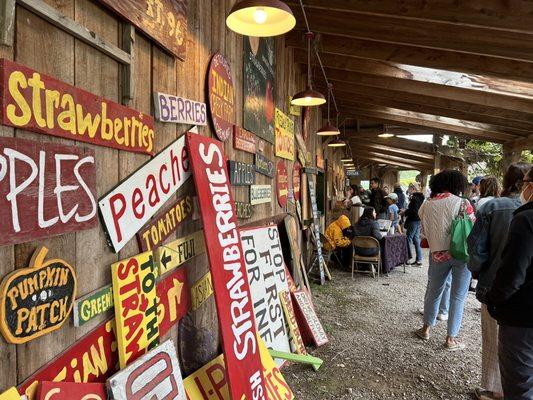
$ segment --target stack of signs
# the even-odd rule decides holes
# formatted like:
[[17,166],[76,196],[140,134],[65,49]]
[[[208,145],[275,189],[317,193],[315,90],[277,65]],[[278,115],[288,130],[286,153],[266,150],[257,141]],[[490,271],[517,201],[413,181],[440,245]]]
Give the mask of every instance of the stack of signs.
[[320,282],[322,285],[325,284],[325,261],[323,257],[322,248],[322,244],[320,238],[320,223],[317,206],[316,199],[316,194],[315,187],[312,174],[307,173],[308,183],[309,192],[312,212],[313,220],[315,241],[319,267],[320,275]]
[[316,346],[320,346],[328,343],[328,338],[319,320],[308,294],[304,290],[299,290],[292,293],[300,319],[303,323],[304,328],[306,332],[312,339]]
[[187,144],[196,188],[198,194],[205,239],[209,244],[207,249],[219,320],[231,399],[240,399],[244,396],[248,399],[260,398],[267,391],[258,348],[250,287],[246,278],[246,268],[243,257],[243,251],[239,237],[236,214],[222,144],[212,139],[187,133]]
[[[224,356],[222,354],[189,376],[183,381],[188,398],[192,400],[230,400],[235,399],[229,395],[225,361],[224,363]],[[258,343],[266,389],[266,397],[257,397],[267,400],[292,400],[295,398],[291,390],[262,340],[259,336]]]
[[151,351],[138,359],[127,367],[114,375],[108,379],[107,384],[112,400],[156,399],[175,400],[187,400],[178,360],[176,350],[172,341],[168,340]]
[[120,369],[124,367],[159,343],[158,305],[156,291],[156,271],[151,250],[111,265],[115,311]]
[[290,291],[280,291],[279,294],[280,300],[289,329],[291,350],[298,354],[306,355],[307,353],[297,322],[296,315],[294,311],[290,294]]
[[60,328],[67,319],[73,307],[73,301],[76,295],[77,283],[74,269],[62,259],[53,259],[44,261],[48,251],[44,246],[34,251],[29,268],[17,269],[5,277],[0,288],[0,330],[8,343],[21,344],[29,341],[56,330]]
[[278,229],[275,225],[264,227],[241,229],[240,237],[243,248],[248,280],[250,287],[257,330],[268,348],[282,351],[290,352],[289,337],[283,312],[279,297],[280,292],[289,290]]
[[84,383],[62,382],[56,382],[44,381],[40,383],[38,391],[37,400],[107,400],[107,395],[105,385],[104,383]]

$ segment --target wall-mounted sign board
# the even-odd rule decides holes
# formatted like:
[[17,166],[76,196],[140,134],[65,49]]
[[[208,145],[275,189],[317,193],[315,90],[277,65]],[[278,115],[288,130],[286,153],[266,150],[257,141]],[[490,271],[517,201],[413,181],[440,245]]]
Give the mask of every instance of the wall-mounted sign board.
[[63,382],[56,382],[44,381],[40,383],[37,396],[38,400],[107,400],[107,395],[105,385],[104,383],[85,383]]
[[49,249],[41,247],[34,252],[28,268],[17,269],[5,277],[0,286],[0,330],[8,343],[20,344],[24,343],[61,328],[71,313],[74,299],[76,295],[77,281],[74,270],[66,261],[59,259],[44,260]]
[[294,121],[280,110],[276,108],[275,113],[275,155],[279,157],[291,160],[295,160],[295,154]]
[[304,343],[298,326],[295,312],[292,303],[291,296],[289,291],[281,291],[279,294],[280,301],[282,306],[285,318],[289,329],[290,337],[290,341],[291,351],[300,354],[306,355],[307,351]]
[[194,201],[191,195],[187,194],[175,200],[172,200],[168,206],[162,210],[151,220],[137,232],[137,239],[140,251],[143,252],[149,250],[153,250],[160,246],[163,242],[173,234],[182,223],[192,217],[194,210]]
[[117,400],[152,399],[187,400],[186,396],[178,360],[176,350],[172,341],[168,340],[140,358],[108,379],[107,384],[112,400]]
[[198,309],[213,293],[213,287],[211,273],[207,272],[204,276],[197,281],[190,289],[191,305],[192,310]]
[[191,298],[187,280],[186,268],[180,268],[162,277],[161,277],[157,284],[156,294],[159,300],[158,309],[159,333],[161,337],[167,334],[174,325],[182,319],[189,310],[191,305]]
[[117,346],[115,332],[115,325],[113,320],[108,320],[77,341],[56,358],[41,368],[17,387],[20,393],[26,395],[29,400],[37,400],[37,391],[38,383],[42,381],[55,381],[78,382],[104,382],[106,378],[115,372],[115,368],[118,364]]
[[260,204],[267,203],[271,202],[272,196],[272,185],[251,185],[250,188],[250,204],[255,205]]
[[[189,399],[200,400],[231,400],[229,392],[224,356],[221,355],[199,369],[184,380],[185,389]],[[266,399],[271,400],[292,400],[295,398],[277,365],[263,342],[259,336],[258,343],[266,389]]]
[[226,140],[231,136],[235,119],[235,90],[230,67],[228,62],[221,53],[216,53],[212,58],[209,67],[207,80],[209,101],[209,107],[211,119],[216,136],[222,141]]
[[302,320],[305,322],[306,327],[305,327],[313,339],[315,345],[320,346],[325,344],[329,341],[325,332],[319,320],[314,308],[308,295],[305,291],[301,290],[292,293],[294,299],[296,303],[296,307],[301,316],[303,316]]
[[207,125],[207,117],[206,104],[201,102],[196,101],[185,98],[158,92],[154,92],[154,116],[157,120],[162,122],[177,123],[203,126]]
[[268,177],[272,178],[274,174],[274,164],[272,160],[261,154],[256,153],[254,162],[255,160],[256,171]]
[[87,295],[77,299],[74,301],[73,316],[74,326],[78,327],[81,326],[92,319],[100,315],[111,312],[114,307],[113,294],[112,285],[108,285]]
[[267,347],[283,351],[290,351],[289,336],[279,297],[280,291],[289,291],[287,279],[285,275],[285,267],[279,234],[277,227],[273,225],[272,226],[244,229],[240,229],[240,237],[244,253],[243,252],[250,287],[257,330]]
[[253,213],[253,206],[249,203],[239,202],[235,202],[236,211],[237,215],[237,218],[242,219],[248,219],[252,217]]
[[0,66],[0,103],[2,108],[0,112],[0,123],[26,130],[127,151],[149,154],[153,154],[154,120],[151,116],[121,105],[55,79],[5,59],[0,59]]
[[255,167],[254,165],[232,160],[228,160],[228,167],[230,174],[230,183],[234,186],[252,185],[255,184]]
[[239,126],[234,125],[233,145],[235,149],[242,150],[254,154],[256,151],[256,142],[257,138],[253,133]]
[[294,198],[296,201],[300,201],[301,185],[301,166],[299,162],[295,161],[293,166],[292,181],[293,190]]
[[275,72],[275,55],[276,49],[274,37],[256,37],[246,36],[242,38],[244,42],[243,51],[243,124],[245,128],[255,133],[259,137],[271,143],[274,143],[274,105],[275,101],[274,92],[276,83]]
[[120,368],[123,368],[159,343],[159,336],[156,289],[156,270],[154,265],[152,252],[149,251],[118,262],[111,265],[114,303]]
[[0,400],[22,400],[21,396],[20,395],[15,387],[12,387],[2,393],[0,393]]
[[286,206],[288,198],[289,187],[288,178],[288,174],[286,165],[284,161],[280,160],[277,164],[276,183],[276,190],[278,202],[281,207]]
[[205,245],[203,232],[201,230],[194,233],[176,240],[167,244],[160,246],[157,250],[156,260],[159,266],[159,272],[161,275],[174,269],[196,256],[205,253]]
[[14,244],[95,227],[98,223],[96,201],[96,176],[94,151],[80,146],[71,146],[2,136],[0,140],[0,208],[0,245]]
[[187,16],[188,0],[100,0],[101,2],[124,18],[170,53],[182,60],[185,60],[186,53],[187,33]]
[[189,161],[185,147],[185,136],[183,135],[142,166],[99,200],[99,209],[108,234],[108,238],[115,252],[120,251],[124,246],[139,230],[183,184],[190,176]]
[[238,232],[237,219],[222,144],[215,140],[197,135],[187,134],[188,147],[196,190],[198,194],[205,239],[209,244],[207,250],[212,278],[225,358],[228,383],[232,399],[240,399],[244,396],[249,399],[260,398],[266,391],[255,329],[255,321],[249,284],[246,278],[246,268],[243,257],[243,252]]

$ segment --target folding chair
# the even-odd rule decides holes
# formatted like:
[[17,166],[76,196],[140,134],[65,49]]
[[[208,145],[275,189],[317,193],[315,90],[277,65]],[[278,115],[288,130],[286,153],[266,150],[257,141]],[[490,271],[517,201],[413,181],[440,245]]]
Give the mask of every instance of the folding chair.
[[[374,278],[375,276],[374,265],[378,266],[377,267],[377,275],[378,281],[381,270],[382,263],[381,258],[381,250],[379,241],[373,237],[363,236],[353,238],[352,242],[354,249],[353,257],[352,262],[352,280],[354,276],[354,272],[363,273],[371,273]],[[376,256],[368,257],[360,256],[355,253],[355,247],[371,249],[377,249],[378,253]],[[366,264],[371,266],[371,271],[361,271],[356,268],[358,264]]]

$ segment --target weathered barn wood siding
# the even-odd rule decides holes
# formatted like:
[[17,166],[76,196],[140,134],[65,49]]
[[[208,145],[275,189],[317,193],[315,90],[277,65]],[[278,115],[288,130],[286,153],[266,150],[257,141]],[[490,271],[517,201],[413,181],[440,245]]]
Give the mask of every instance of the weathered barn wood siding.
[[[242,64],[243,37],[227,30],[224,19],[235,0],[198,0],[189,2],[187,55],[185,62],[175,59],[142,34],[136,34],[134,46],[135,55],[133,64],[135,81],[134,97],[129,106],[146,113],[152,113],[152,92],[159,91],[206,102],[205,87],[206,72],[211,55],[218,50],[225,54],[231,65],[237,96],[237,123],[242,125]],[[122,96],[122,68],[116,61],[76,39],[23,8],[17,5],[14,47],[0,47],[0,55],[93,93],[120,103]],[[77,272],[79,285],[78,296],[82,296],[111,282],[110,263],[139,253],[136,240],[132,239],[118,254],[114,254],[106,244],[102,224],[96,228],[39,241],[0,247],[0,277],[4,276],[14,269],[25,267],[38,244],[49,248],[49,258],[62,258],[74,266]],[[0,392],[22,381],[100,323],[104,318],[96,318],[78,329],[69,321],[59,330],[23,345],[9,345],[0,338]],[[185,318],[179,329],[175,327],[169,334],[177,344],[185,371],[191,371],[215,356],[218,350],[219,338],[214,301],[212,296],[205,304]],[[91,147],[95,152],[97,171],[97,193],[99,198],[147,160],[149,156],[121,151],[0,126],[0,135]],[[94,0],[44,0],[49,4],[111,43],[120,47],[122,40],[123,22]],[[276,106],[287,113],[287,96],[305,87],[305,77],[294,63],[291,51],[285,47],[284,38],[276,38]],[[186,125],[165,124],[156,122],[155,151],[157,152],[186,131]],[[192,285],[209,270],[206,255],[200,255],[187,264],[189,281]],[[278,204],[274,191],[271,203],[255,206],[252,221],[276,215],[284,211]],[[314,133],[321,123],[320,110],[313,109],[308,147],[315,161],[316,137]],[[253,164],[253,154],[233,150],[232,141],[228,140],[224,146],[228,158]],[[176,237],[184,236],[201,228],[199,220],[179,225]],[[248,201],[248,187],[236,187],[234,192],[236,201]],[[275,184],[273,180],[257,173],[257,184]],[[267,144],[265,154],[275,160],[272,144]],[[200,127],[202,135],[210,135],[210,127]],[[331,162],[338,157],[338,153],[324,155]],[[292,172],[293,163],[286,160],[287,169]],[[296,212],[290,202],[287,211]],[[184,186],[177,195],[189,188]]]

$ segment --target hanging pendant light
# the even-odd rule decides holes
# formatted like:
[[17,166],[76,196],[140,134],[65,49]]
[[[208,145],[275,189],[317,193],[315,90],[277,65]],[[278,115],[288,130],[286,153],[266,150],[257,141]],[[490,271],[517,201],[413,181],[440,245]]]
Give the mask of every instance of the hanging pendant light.
[[312,88],[311,77],[311,41],[315,35],[311,32],[307,32],[306,36],[308,44],[308,61],[307,65],[308,69],[307,74],[307,87],[305,90],[298,93],[294,95],[291,101],[291,104],[297,106],[317,106],[326,103],[326,100],[323,94],[317,91]]
[[327,136],[340,135],[340,133],[339,129],[331,124],[330,119],[330,101],[332,86],[332,84],[328,83],[328,95],[327,108],[328,116],[326,124],[315,133],[319,136]]
[[277,0],[243,0],[235,4],[226,19],[226,24],[228,28],[237,33],[242,35],[258,37],[270,37],[284,34],[293,29],[296,24],[296,20],[290,8],[284,2]]
[[378,134],[378,137],[383,138],[390,138],[396,136],[388,131],[386,125],[382,133]]
[[[343,147],[347,146],[346,142],[340,138],[340,130],[339,132],[339,136],[335,137],[335,139],[328,143],[328,146],[331,147]],[[339,117],[339,113],[337,113],[337,118],[336,116],[337,121],[337,125],[338,125]],[[346,118],[343,123],[344,129],[344,135],[345,133],[345,124]]]

